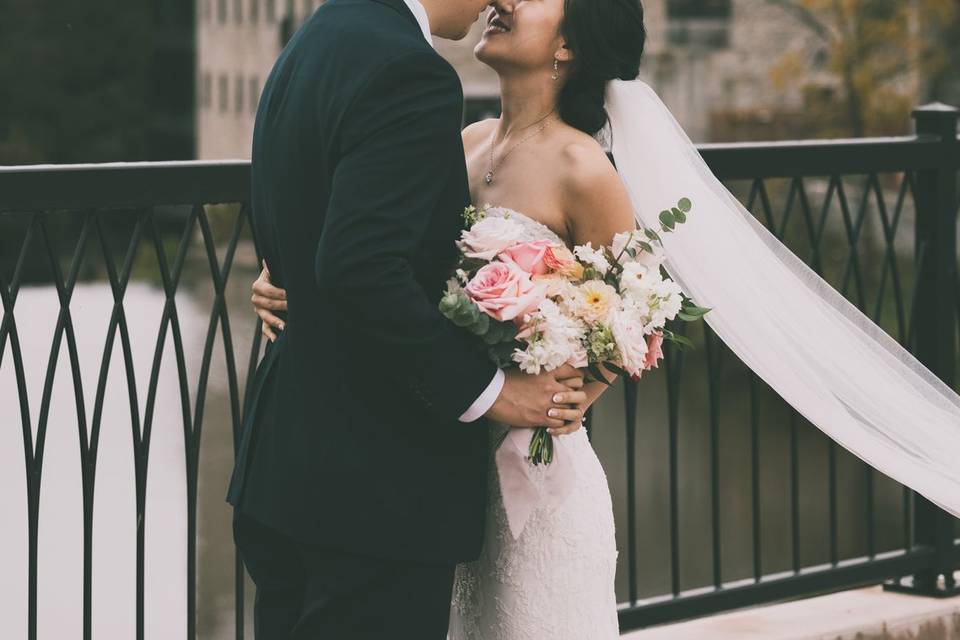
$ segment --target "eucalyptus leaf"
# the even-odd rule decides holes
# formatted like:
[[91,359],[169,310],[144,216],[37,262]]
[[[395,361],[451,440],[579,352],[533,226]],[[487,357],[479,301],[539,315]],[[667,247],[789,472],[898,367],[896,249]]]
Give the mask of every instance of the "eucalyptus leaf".
[[485,336],[490,328],[491,323],[490,318],[487,314],[481,313],[478,319],[469,328],[470,332],[479,336]]
[[664,210],[660,215],[659,218],[662,224],[669,230],[673,230],[676,223],[673,214],[669,211]]
[[690,199],[686,197],[684,197],[679,200],[678,204],[678,208],[682,211],[686,213],[690,212],[692,207],[692,203]]

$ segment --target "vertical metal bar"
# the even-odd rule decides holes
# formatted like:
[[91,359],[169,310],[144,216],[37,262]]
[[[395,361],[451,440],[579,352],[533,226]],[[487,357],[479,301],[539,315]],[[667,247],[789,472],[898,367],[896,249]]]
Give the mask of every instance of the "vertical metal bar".
[[798,417],[796,412],[791,410],[789,419],[790,427],[790,479],[791,489],[791,528],[792,568],[795,573],[799,573],[801,568],[800,543],[799,474],[798,447]]
[[750,373],[750,409],[751,413],[750,428],[751,470],[752,553],[753,569],[754,580],[759,582],[762,576],[761,537],[760,481],[759,474],[759,416],[758,381],[756,375]]
[[[918,108],[913,113],[919,138],[939,140],[943,160],[935,169],[918,171],[916,175],[916,253],[919,257],[916,279],[917,295],[916,310],[911,327],[915,343],[915,356],[950,387],[956,383],[956,340],[957,310],[954,301],[957,273],[956,257],[957,207],[957,153],[958,149],[957,128],[960,110],[939,103]],[[934,549],[935,559],[932,568],[915,574],[910,585],[887,584],[888,589],[941,596],[960,592],[955,583],[951,558],[954,545],[954,518],[918,494],[914,494],[913,516],[915,544]]]
[[638,599],[638,586],[636,549],[637,543],[636,490],[636,443],[638,383],[628,378],[624,378],[624,390],[626,433],[627,465],[627,506],[628,512],[627,535],[628,591],[630,604],[635,605]]
[[[668,461],[669,469],[669,497],[671,581],[671,591],[676,598],[681,592],[680,576],[679,509],[679,474],[678,451],[679,413],[679,386],[683,360],[680,350],[674,345],[670,345],[665,359],[668,405],[669,451]],[[680,331],[685,330],[681,326]]]
[[722,348],[722,343],[708,325],[704,324],[704,329],[709,391],[710,454],[711,488],[711,528],[713,584],[716,589],[722,588],[721,523],[720,516],[720,472],[719,449],[719,410],[720,394],[719,383]]
[[836,459],[837,448],[835,442],[831,439],[828,444],[828,490],[829,512],[829,553],[830,563],[835,566],[839,563],[838,538],[837,482]]

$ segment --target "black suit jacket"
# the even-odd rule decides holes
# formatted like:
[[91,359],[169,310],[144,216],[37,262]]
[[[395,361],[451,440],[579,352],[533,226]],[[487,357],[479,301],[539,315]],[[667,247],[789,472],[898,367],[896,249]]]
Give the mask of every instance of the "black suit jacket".
[[427,44],[415,19],[402,0],[329,0],[313,15],[282,52],[264,88],[256,120],[253,147],[252,201],[255,230],[275,281],[288,291],[289,311],[283,336],[270,348],[255,377],[229,499],[245,513],[297,539],[359,554],[447,563],[474,558],[481,547],[486,493],[487,427],[484,420],[465,425],[457,419],[487,387],[495,372],[478,341],[441,316],[436,306],[456,256],[455,246],[469,194],[460,130],[463,98],[457,73]]

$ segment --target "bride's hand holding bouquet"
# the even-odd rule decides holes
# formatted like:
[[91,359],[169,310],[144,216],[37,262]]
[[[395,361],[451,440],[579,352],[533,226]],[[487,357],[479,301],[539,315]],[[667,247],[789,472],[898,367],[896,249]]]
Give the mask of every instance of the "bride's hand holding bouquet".
[[[465,211],[467,225],[458,244],[461,258],[439,307],[444,315],[486,342],[491,359],[503,368],[516,367],[525,373],[534,375],[568,365],[589,371],[589,380],[608,383],[604,370],[637,380],[663,357],[662,344],[666,340],[689,346],[689,340],[666,328],[667,322],[677,318],[687,321],[699,319],[708,311],[693,304],[661,268],[666,257],[658,233],[650,228],[616,234],[610,247],[595,248],[589,244],[570,248],[548,240],[523,241],[523,226],[508,216],[486,216],[486,209],[469,208]],[[534,464],[550,464],[553,456],[552,440],[546,429],[540,428],[532,435],[528,459]],[[684,222],[692,206],[686,197],[661,214],[661,232],[668,232]]]

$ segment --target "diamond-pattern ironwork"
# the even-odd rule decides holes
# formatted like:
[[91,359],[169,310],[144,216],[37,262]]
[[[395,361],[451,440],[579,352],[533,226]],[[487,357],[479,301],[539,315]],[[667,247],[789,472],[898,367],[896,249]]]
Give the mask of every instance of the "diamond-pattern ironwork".
[[[150,454],[161,401],[158,391],[163,371],[172,368],[184,458],[187,548],[186,636],[198,637],[198,518],[202,444],[212,384],[225,383],[225,417],[236,453],[244,397],[263,344],[254,315],[235,336],[230,300],[247,310],[245,300],[235,297],[237,255],[246,254],[242,288],[259,261],[245,200],[249,184],[248,165],[176,165],[132,168],[123,176],[99,168],[83,179],[69,172],[31,173],[8,178],[0,169],[0,228],[22,228],[16,255],[0,256],[0,369],[8,358],[17,400],[27,487],[28,638],[37,638],[38,533],[43,473],[55,376],[62,361],[70,375],[80,455],[83,539],[82,617],[84,638],[92,638],[94,498],[111,369],[121,371],[129,410],[136,520],[136,638],[145,636],[145,565]],[[684,354],[668,345],[662,370],[666,469],[666,580],[661,593],[651,594],[639,571],[645,556],[637,533],[653,525],[638,516],[641,442],[651,424],[640,425],[641,384],[622,382],[624,426],[626,515],[621,620],[624,629],[874,580],[878,581],[933,568],[935,555],[915,537],[913,495],[901,487],[895,514],[878,497],[889,482],[821,436],[744,366],[706,325],[680,326],[699,347]],[[709,163],[754,215],[813,268],[906,347],[914,347],[917,314],[925,308],[918,297],[917,276],[929,247],[915,241],[919,174],[936,169],[929,158],[932,141],[906,138],[845,143],[713,147],[704,151]],[[689,488],[680,460],[692,408],[681,390],[693,376],[702,381],[709,488],[703,520],[709,558],[701,576],[684,555],[683,539],[691,529],[682,519]],[[25,283],[36,282],[40,263],[57,308],[42,385],[29,388],[22,333],[16,306]],[[729,526],[722,488],[728,477],[721,445],[734,425],[743,438],[750,498],[738,533],[751,542],[743,571],[725,558],[724,526]],[[89,278],[93,261],[100,269],[93,275],[108,285],[112,304],[96,372],[82,368],[76,327],[71,309],[78,283]],[[773,558],[768,550],[778,543],[762,525],[767,514],[762,463],[770,454],[764,435],[772,428],[783,428],[785,447],[783,476],[789,491],[784,559]],[[130,285],[147,271],[163,304],[147,370],[136,368]],[[822,446],[824,461],[825,551],[811,550],[804,534],[804,464]],[[185,341],[180,297],[199,280],[212,289],[201,346],[194,350]],[[239,555],[233,553],[235,636],[244,637],[244,571]],[[842,502],[853,464],[865,498],[852,515]],[[900,539],[893,544],[879,535],[879,518],[902,523]],[[66,243],[59,229],[63,218],[74,220],[75,239]],[[728,418],[733,405],[745,408],[733,426]],[[859,538],[851,542],[845,529],[856,521]],[[952,301],[960,317],[960,277]],[[236,360],[248,341],[251,346],[246,360]],[[118,219],[129,233],[118,241]],[[83,389],[96,389],[89,404]],[[198,369],[191,371],[188,359],[195,357]]]

